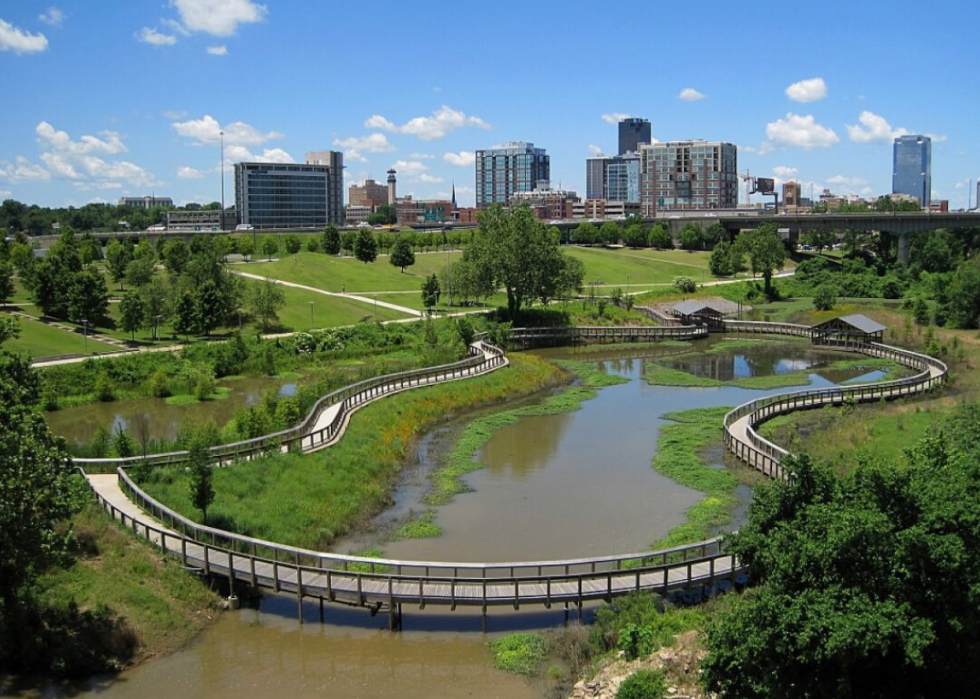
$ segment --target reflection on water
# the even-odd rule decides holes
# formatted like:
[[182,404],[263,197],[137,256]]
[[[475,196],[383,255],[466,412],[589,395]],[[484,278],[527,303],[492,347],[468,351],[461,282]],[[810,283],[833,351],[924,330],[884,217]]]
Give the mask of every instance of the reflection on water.
[[181,406],[167,405],[163,398],[146,398],[73,407],[45,414],[45,418],[53,433],[66,438],[69,444],[81,445],[89,443],[100,426],[112,431],[118,428],[128,429],[133,419],[141,415],[146,417],[151,440],[173,441],[184,425],[199,425],[210,420],[220,427],[230,421],[239,407],[257,404],[265,391],[277,387],[281,396],[294,395],[297,383],[274,378],[253,377],[219,381],[218,385],[230,389],[226,398]]

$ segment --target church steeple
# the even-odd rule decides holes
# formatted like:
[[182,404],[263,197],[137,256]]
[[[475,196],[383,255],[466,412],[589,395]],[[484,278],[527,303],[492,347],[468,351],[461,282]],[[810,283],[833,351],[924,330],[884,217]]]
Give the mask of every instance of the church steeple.
[[456,199],[454,182],[452,184],[452,188],[451,207],[454,211],[458,208]]

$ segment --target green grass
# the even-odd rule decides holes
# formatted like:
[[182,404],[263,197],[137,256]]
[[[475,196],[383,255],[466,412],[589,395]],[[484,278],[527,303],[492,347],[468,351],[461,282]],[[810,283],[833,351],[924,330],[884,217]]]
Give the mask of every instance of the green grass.
[[715,279],[708,270],[709,252],[664,251],[625,248],[621,249],[591,248],[568,246],[563,248],[568,254],[581,260],[586,268],[586,284],[598,280],[605,285],[635,285],[670,284],[677,276],[688,276],[699,282]]
[[499,669],[518,674],[528,676],[536,674],[540,665],[546,657],[546,645],[544,640],[540,635],[532,633],[516,633],[489,642],[488,645],[494,656],[494,666]]
[[483,447],[497,430],[520,421],[523,417],[561,414],[578,410],[583,402],[595,397],[597,388],[628,382],[626,378],[608,374],[597,369],[594,365],[580,361],[564,360],[557,363],[564,369],[581,378],[581,385],[570,387],[538,404],[495,413],[471,421],[459,436],[449,454],[445,465],[432,474],[433,487],[426,497],[427,504],[438,505],[447,503],[455,495],[467,491],[467,487],[461,478],[467,474],[486,467],[474,458],[478,450]]
[[[4,349],[25,352],[35,359],[73,354],[83,354],[86,349],[86,341],[82,333],[77,334],[42,323],[23,319],[17,319],[21,329],[20,336],[9,340],[4,344]],[[89,337],[87,341],[87,348],[90,355],[118,351],[118,348]]]
[[203,401],[191,394],[178,394],[165,398],[165,404],[172,406],[181,406],[190,405],[217,400],[223,400],[229,398],[231,388],[223,386],[218,386],[213,394],[209,396]]
[[81,609],[94,609],[103,603],[123,617],[127,626],[136,633],[141,645],[136,661],[146,657],[163,655],[181,648],[216,617],[219,597],[200,580],[182,569],[178,562],[163,556],[155,549],[133,537],[131,533],[115,524],[93,503],[73,519],[76,535],[85,542],[89,553],[80,555],[70,567],[51,570],[41,578],[42,599],[48,605],[65,606],[73,599]]
[[394,540],[433,538],[440,537],[443,531],[442,528],[433,521],[436,515],[435,510],[428,510],[416,518],[404,524],[394,533]]
[[[214,485],[217,496],[208,514],[211,522],[240,533],[292,545],[322,549],[361,521],[377,513],[388,501],[413,438],[460,411],[528,394],[563,380],[563,373],[546,361],[529,355],[511,357],[511,366],[480,377],[405,392],[371,404],[356,413],[338,445],[309,455],[278,454],[214,471]],[[147,485],[149,493],[188,517],[199,518],[200,513],[191,505],[187,475],[179,469],[161,469]]]
[[653,549],[669,548],[708,539],[713,530],[730,522],[732,510],[737,502],[734,493],[740,479],[730,470],[710,468],[700,455],[708,446],[721,441],[721,422],[730,407],[714,407],[666,414],[664,417],[677,423],[661,427],[656,456],[652,460],[653,469],[680,484],[706,494],[699,502],[687,510],[685,523],[671,529],[666,536],[650,545]]
[[[323,328],[350,325],[366,321],[384,321],[406,318],[405,314],[379,306],[376,311],[373,305],[341,298],[327,296],[310,291],[288,287],[281,287],[286,301],[278,314],[280,324],[284,330],[302,331],[312,328]],[[246,284],[250,286],[261,282],[245,279]],[[310,302],[313,302],[312,325],[311,320]]]

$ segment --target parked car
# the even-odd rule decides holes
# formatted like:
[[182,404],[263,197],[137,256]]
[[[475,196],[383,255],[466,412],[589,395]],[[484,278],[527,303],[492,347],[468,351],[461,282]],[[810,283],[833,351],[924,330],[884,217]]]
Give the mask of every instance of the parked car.
[[235,229],[237,231],[250,231],[254,230],[254,226],[247,224],[238,224]]

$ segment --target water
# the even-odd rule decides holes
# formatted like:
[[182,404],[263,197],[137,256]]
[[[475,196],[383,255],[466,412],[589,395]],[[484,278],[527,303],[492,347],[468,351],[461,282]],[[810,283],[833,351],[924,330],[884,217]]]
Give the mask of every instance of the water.
[[[607,371],[629,378],[629,383],[602,389],[577,412],[554,416],[532,417],[498,431],[477,456],[488,466],[465,477],[472,491],[435,510],[444,535],[436,539],[386,543],[384,552],[392,557],[440,560],[513,560],[640,551],[683,520],[683,513],[700,495],[656,474],[650,467],[665,412],[740,403],[770,392],[731,387],[691,388],[648,386],[641,378],[647,361],[683,351],[672,347],[643,346],[619,350],[549,350],[542,354],[599,362]],[[403,608],[405,633],[388,633],[384,614],[372,617],[364,610],[326,605],[326,624],[319,624],[317,604],[304,604],[305,625],[297,624],[295,599],[268,593],[255,608],[226,613],[186,649],[112,677],[95,678],[73,686],[26,679],[20,685],[0,685],[1,693],[26,697],[102,697],[122,699],[168,696],[240,699],[277,697],[493,697],[521,699],[543,696],[545,680],[530,681],[493,669],[477,610]],[[414,461],[393,496],[394,504],[377,522],[397,522],[424,508],[427,477],[462,427],[449,424],[419,439]],[[491,633],[553,627],[562,624],[563,611],[494,609],[490,613]],[[807,346],[785,346],[776,363],[806,360]],[[741,485],[735,520],[743,518],[752,491]],[[383,535],[384,525],[337,548],[359,545]],[[711,466],[722,467],[722,454],[720,448],[707,455]],[[833,385],[826,377],[811,375],[815,388]],[[96,407],[122,411],[120,404]],[[698,342],[701,350],[715,340]],[[754,360],[755,348],[743,353]]]
[[119,428],[130,430],[133,419],[145,415],[149,429],[149,439],[157,441],[173,441],[184,425],[199,425],[211,420],[220,428],[231,420],[239,407],[257,404],[265,391],[277,387],[281,396],[294,395],[298,384],[274,378],[251,377],[219,381],[217,385],[230,388],[227,398],[180,406],[167,405],[164,398],[147,398],[91,404],[45,413],[45,418],[53,433],[66,438],[69,444],[86,445],[101,426],[113,432]]

